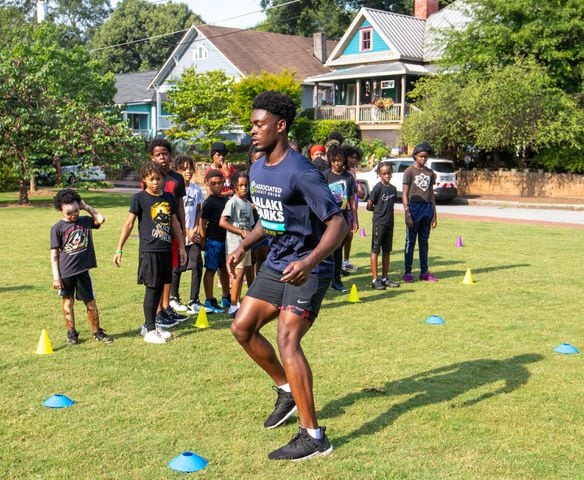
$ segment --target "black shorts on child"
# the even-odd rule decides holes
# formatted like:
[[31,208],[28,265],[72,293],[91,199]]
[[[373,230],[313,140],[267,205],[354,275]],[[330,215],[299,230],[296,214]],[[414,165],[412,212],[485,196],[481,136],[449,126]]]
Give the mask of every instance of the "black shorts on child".
[[310,275],[308,280],[303,285],[295,286],[281,281],[282,273],[276,271],[265,266],[263,266],[252,284],[247,291],[246,296],[265,301],[273,305],[281,310],[287,310],[291,311],[297,315],[312,322],[318,314],[321,306],[322,301],[330,285],[331,279],[324,279],[314,275]]
[[371,248],[371,252],[378,254],[381,250],[385,253],[389,253],[392,251],[393,237],[393,233],[394,227],[393,222],[388,225],[376,223],[373,224],[373,228]]
[[76,275],[62,279],[63,288],[59,289],[59,296],[70,298],[75,296],[76,300],[87,301],[95,300],[92,281],[88,270]]
[[172,279],[172,251],[166,251],[164,252],[140,252],[138,271],[138,284],[143,284],[150,288],[160,288],[165,284],[171,283]]

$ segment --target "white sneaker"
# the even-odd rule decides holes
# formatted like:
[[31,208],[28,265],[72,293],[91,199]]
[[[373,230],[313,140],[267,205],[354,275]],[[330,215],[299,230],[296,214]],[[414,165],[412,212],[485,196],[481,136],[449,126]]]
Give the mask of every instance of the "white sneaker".
[[165,344],[168,340],[162,337],[162,336],[159,331],[155,330],[152,330],[147,332],[144,336],[144,340],[146,343],[157,344]]
[[[159,335],[166,340],[172,338],[172,333],[161,328],[162,327],[156,326],[155,330],[158,331]],[[146,326],[143,324],[140,331],[140,335],[144,337],[146,335],[147,331]]]
[[205,311],[207,313],[213,313],[213,309],[204,306],[198,303],[194,302],[190,302],[188,305],[188,309],[186,313],[189,315],[198,315],[198,314],[203,307]]
[[169,302],[170,307],[176,312],[187,312],[189,308],[188,307],[188,306],[183,304],[177,299],[173,297],[172,297]]

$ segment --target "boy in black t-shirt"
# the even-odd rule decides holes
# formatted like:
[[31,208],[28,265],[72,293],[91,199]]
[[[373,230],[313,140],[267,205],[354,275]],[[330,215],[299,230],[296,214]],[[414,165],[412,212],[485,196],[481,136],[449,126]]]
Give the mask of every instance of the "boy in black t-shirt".
[[[392,171],[390,164],[380,163],[377,168],[377,173],[380,178],[380,182],[373,188],[367,205],[367,209],[373,212],[373,231],[371,247],[371,258],[372,288],[379,290],[383,290],[388,286],[394,288],[399,287],[400,283],[388,280],[388,275],[390,260],[390,253],[392,249],[394,222],[394,206],[397,196],[397,190],[390,182]],[[382,250],[382,276],[380,280],[378,277],[378,254]]]
[[[229,198],[222,195],[223,185],[225,180],[221,171],[216,169],[207,170],[205,178],[210,194],[203,204],[201,214],[200,234],[201,238],[201,244],[205,251],[204,257],[205,269],[203,280],[206,299],[204,306],[213,310],[214,313],[224,313],[224,308],[231,307],[230,298],[229,279],[226,267],[226,252],[225,248],[226,230],[220,226],[221,215]],[[219,271],[219,276],[222,288],[222,306],[219,305],[213,294],[214,276],[216,271]]]
[[139,237],[139,252],[138,283],[145,285],[144,309],[145,323],[141,330],[145,343],[164,344],[172,337],[171,333],[163,330],[156,323],[156,313],[165,284],[170,283],[172,276],[172,238],[178,239],[179,264],[183,265],[186,260],[184,241],[176,214],[177,210],[176,198],[169,193],[162,191],[164,172],[158,164],[151,162],[142,167],[140,171],[141,179],[146,188],[133,196],[128,217],[123,227],[113,260],[118,268],[121,264],[124,245],[133,229],[136,218],[138,219]]
[[[105,343],[111,343],[114,339],[107,335],[104,330],[100,328],[98,311],[89,270],[97,265],[91,230],[100,227],[105,221],[104,217],[96,210],[85,203],[77,192],[71,189],[64,189],[59,191],[53,199],[55,208],[61,212],[63,218],[51,228],[51,261],[53,276],[53,287],[59,290],[59,294],[62,298],[63,312],[67,328],[68,344],[79,344],[78,333],[75,328],[74,305],[75,297],[85,303],[88,317],[95,339]],[[87,211],[92,217],[78,215],[81,209]]]

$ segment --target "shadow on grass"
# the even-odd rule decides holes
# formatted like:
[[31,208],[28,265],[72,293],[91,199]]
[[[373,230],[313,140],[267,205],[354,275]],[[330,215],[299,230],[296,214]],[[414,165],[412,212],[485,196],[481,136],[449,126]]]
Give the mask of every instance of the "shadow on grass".
[[9,286],[0,286],[0,293],[8,292],[13,291],[18,291],[31,290],[35,288],[34,286],[30,285],[13,285]]
[[[530,267],[530,264],[523,263],[521,264],[501,265],[492,267],[474,268],[470,267],[472,272],[473,276],[476,276],[477,274],[494,272],[501,270],[506,270],[518,268]],[[466,269],[462,270],[452,270],[442,271],[438,272],[439,279],[442,278],[460,277],[461,279],[465,276]]]
[[474,389],[503,381],[504,385],[489,392],[481,394],[472,399],[450,405],[451,409],[467,407],[501,394],[507,394],[526,384],[531,374],[524,364],[541,361],[544,357],[540,354],[528,353],[501,360],[482,359],[462,362],[424,372],[402,379],[389,382],[379,387],[365,388],[328,403],[318,414],[319,419],[334,418],[344,413],[345,409],[374,397],[387,396],[413,395],[409,399],[393,405],[390,408],[346,435],[332,439],[335,447],[339,447],[361,436],[373,434],[389,426],[401,416],[412,410],[430,405],[454,400],[459,396]]
[[[223,314],[210,314],[206,317],[208,318],[209,328],[205,329],[194,327],[194,323],[196,322],[196,316],[192,316],[183,322],[168,330],[177,338],[190,335],[208,330],[219,330],[227,328],[230,328],[232,319]],[[114,338],[133,338],[140,335],[141,324],[140,326],[126,331],[113,334]]]

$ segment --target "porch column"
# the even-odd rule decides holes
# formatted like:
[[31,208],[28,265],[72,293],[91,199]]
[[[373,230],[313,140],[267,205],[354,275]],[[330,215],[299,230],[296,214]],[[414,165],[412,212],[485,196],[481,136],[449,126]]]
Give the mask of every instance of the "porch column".
[[313,115],[313,119],[316,120],[317,118],[318,98],[318,83],[315,83],[313,89],[313,97],[312,99],[314,112]]
[[356,81],[356,86],[355,90],[356,94],[355,121],[358,124],[360,124],[360,81],[358,78]]
[[401,105],[400,118],[400,122],[403,122],[405,114],[406,100],[406,76],[404,73],[401,78]]
[[158,85],[155,85],[156,99],[156,114],[154,117],[154,126],[153,137],[156,137],[159,127],[160,123],[159,121],[161,113],[161,101],[159,87]]

